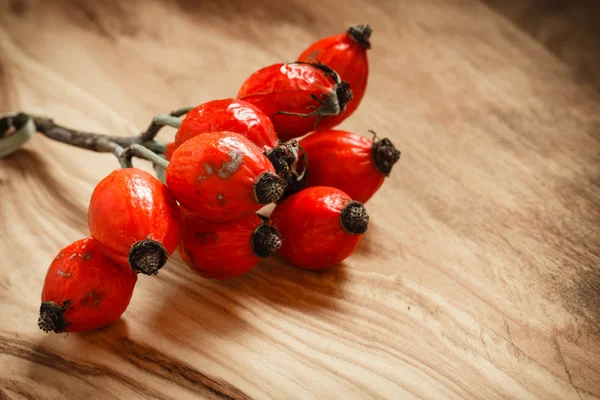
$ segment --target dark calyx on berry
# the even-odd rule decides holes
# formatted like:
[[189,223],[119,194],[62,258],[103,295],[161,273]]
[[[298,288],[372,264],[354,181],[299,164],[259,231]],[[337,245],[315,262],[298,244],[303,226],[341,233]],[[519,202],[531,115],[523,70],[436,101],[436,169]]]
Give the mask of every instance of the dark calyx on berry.
[[305,152],[302,152],[302,159],[299,161],[299,151],[300,147],[297,140],[292,140],[281,144],[270,150],[266,155],[274,167],[277,174],[287,182],[284,194],[280,200],[282,200],[288,196],[301,190],[306,187],[306,175],[307,157]]
[[293,194],[297,193],[306,188],[307,184],[308,171],[304,170],[300,173],[294,173],[290,175],[284,194],[280,200],[281,201],[285,199]]
[[343,229],[348,233],[357,235],[365,233],[368,227],[369,217],[362,203],[352,200],[345,205],[340,214],[340,219]]
[[298,150],[299,146],[297,140],[292,140],[278,145],[265,154],[273,166],[277,174],[285,180],[290,173],[290,171],[294,169],[298,159]]
[[253,232],[251,240],[251,247],[253,252],[256,256],[265,258],[280,248],[281,244],[280,235],[276,228],[267,224],[266,220],[265,223],[257,227],[255,231]]
[[[372,154],[375,166],[378,170],[388,177],[395,163],[400,159],[401,153],[399,150],[397,150],[390,140],[386,138],[378,140],[378,141],[374,138],[372,149]],[[375,133],[371,131],[373,134]]]
[[352,99],[353,93],[348,82],[342,81],[336,86],[336,94],[340,110],[339,113],[344,111],[348,102]]
[[287,180],[287,186],[283,196],[280,201],[306,188],[307,184],[308,170],[307,172],[308,161],[308,157],[306,151],[301,147],[303,146],[299,146],[299,152],[301,155],[297,160],[296,164],[291,168],[290,173]]
[[338,115],[344,111],[348,102],[352,99],[353,93],[348,82],[340,81],[335,86],[334,90],[321,99],[314,96],[312,97],[319,102],[320,106],[312,112],[307,114],[290,113],[284,112],[278,112],[281,114],[303,116],[307,117],[312,116],[334,116]]
[[282,197],[286,187],[286,181],[276,174],[269,172],[263,172],[257,179],[254,184],[254,192],[256,200],[260,204],[269,204],[277,201]]
[[370,38],[372,31],[371,27],[367,24],[360,24],[362,25],[357,25],[350,27],[347,31],[350,37],[355,41],[366,48],[371,49]]
[[45,332],[49,332],[52,331],[56,333],[60,333],[65,332],[65,330],[69,324],[66,321],[64,316],[65,312],[70,305],[70,301],[66,300],[62,306],[52,301],[45,301],[41,303],[38,321],[39,328]]
[[347,103],[353,98],[353,93],[348,82],[342,81],[339,75],[336,71],[325,65],[320,63],[311,63],[310,65],[321,70],[333,80],[335,84],[334,91],[329,94],[323,99],[318,99],[313,95],[312,97],[321,103],[320,107],[313,113],[320,116],[334,116],[341,113],[345,110]]
[[168,252],[160,242],[148,239],[136,242],[132,245],[129,252],[129,263],[131,268],[138,273],[141,273],[147,275],[156,275],[161,268],[165,265],[168,259]]
[[[280,114],[285,115],[305,117],[311,117],[316,116],[320,117],[325,116],[334,116],[338,115],[344,111],[348,102],[352,99],[353,93],[348,82],[342,81],[338,73],[326,65],[319,63],[313,63],[298,61],[294,64],[306,64],[323,71],[325,75],[329,76],[333,81],[335,83],[334,90],[328,94],[320,98],[313,94],[310,96],[321,105],[313,111],[305,114],[301,113],[281,111],[277,111],[275,115]],[[318,120],[315,123],[315,129]]]

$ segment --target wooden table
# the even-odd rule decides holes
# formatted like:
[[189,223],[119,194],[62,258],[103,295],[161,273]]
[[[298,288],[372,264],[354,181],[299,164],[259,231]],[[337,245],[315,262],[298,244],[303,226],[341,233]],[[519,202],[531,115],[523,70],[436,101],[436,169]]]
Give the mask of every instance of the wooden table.
[[0,12],[0,111],[23,110],[50,115],[67,126],[116,134],[136,134],[158,112],[235,95],[241,82],[254,70],[272,63],[291,60],[312,41],[366,20],[374,27],[370,85],[362,107],[342,127],[362,134],[371,128],[392,139],[403,152],[402,159],[378,194],[367,205],[372,224],[357,252],[340,267],[316,273],[303,271],[273,257],[238,279],[224,282],[199,278],[175,256],[157,277],[140,277],[132,303],[120,322],[93,334],[45,335],[36,326],[40,292],[46,268],[60,247],[87,235],[87,204],[94,184],[118,165],[111,155],[90,153],[36,137],[20,152],[0,162],[0,393],[2,398],[51,399],[124,398],[190,399],[194,398],[237,399],[493,398],[592,399],[600,395],[600,97],[545,49],[486,6],[475,1],[415,0],[374,2],[298,0],[281,1],[195,2],[55,2],[3,0]]

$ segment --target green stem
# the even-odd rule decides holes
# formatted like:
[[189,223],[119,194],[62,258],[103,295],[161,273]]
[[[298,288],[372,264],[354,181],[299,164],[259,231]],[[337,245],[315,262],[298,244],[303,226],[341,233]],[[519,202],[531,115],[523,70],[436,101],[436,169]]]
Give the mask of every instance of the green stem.
[[169,163],[169,161],[161,157],[147,148],[141,145],[137,144],[133,144],[128,147],[124,149],[121,153],[119,157],[119,161],[123,168],[129,168],[133,166],[132,161],[132,157],[134,156],[145,159],[164,169],[166,169]]
[[182,117],[194,107],[186,107],[173,111],[168,114],[159,114],[154,117],[148,128],[137,136],[131,137],[124,137],[81,131],[56,124],[52,119],[44,117],[22,113],[11,113],[0,117],[0,158],[5,156],[15,151],[34,135],[36,131],[53,140],[73,146],[97,152],[109,152],[114,154],[118,159],[122,167],[132,167],[132,157],[136,156],[152,161],[157,169],[162,170],[162,176],[168,164],[167,160],[157,154],[165,154],[167,144],[153,140],[163,126],[179,127]]
[[[154,139],[161,129],[166,124],[160,124],[156,123],[153,118],[153,120],[145,132],[142,132],[139,137],[140,138],[140,142],[144,142],[149,141]],[[180,117],[184,115],[194,108],[192,107],[186,107],[172,111],[169,115],[173,117]]]
[[[24,120],[31,119],[37,131],[50,139],[77,147],[97,152],[110,152],[115,153],[119,148],[126,148],[133,144],[140,144],[158,153],[163,153],[166,149],[166,144],[154,141],[154,137],[164,125],[178,127],[181,122],[180,117],[189,111],[192,107],[186,107],[174,111],[169,114],[159,114],[153,118],[153,120],[148,129],[137,136],[133,137],[109,135],[76,130],[56,124],[52,119],[44,117],[21,113],[9,114],[3,118],[0,118],[0,138],[8,134],[6,132],[13,128],[11,124],[13,119],[16,121],[17,116]],[[13,136],[12,132],[9,136]]]
[[153,164],[154,169],[157,179],[166,185],[166,170],[160,166],[156,164]]
[[121,147],[126,147],[135,142],[137,137],[124,137],[101,134],[89,132],[81,131],[56,124],[52,119],[36,116],[32,116],[35,127],[38,132],[53,140],[73,146],[97,152],[114,152],[115,144]]
[[167,148],[167,144],[163,142],[153,140],[151,141],[147,141],[140,144],[145,147],[158,154],[163,154],[165,153]]
[[153,123],[164,126],[169,126],[175,128],[179,128],[179,127],[181,123],[181,118],[172,116],[167,114],[157,114],[153,119]]

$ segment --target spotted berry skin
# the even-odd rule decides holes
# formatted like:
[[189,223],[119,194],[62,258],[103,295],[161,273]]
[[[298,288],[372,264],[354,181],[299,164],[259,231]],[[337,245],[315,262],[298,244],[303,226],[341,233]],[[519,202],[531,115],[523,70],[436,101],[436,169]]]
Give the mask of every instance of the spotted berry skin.
[[137,274],[128,267],[120,266],[105,257],[98,242],[92,238],[86,238],[75,242],[60,251],[49,267],[45,279],[41,299],[40,316],[38,324],[41,329],[47,332],[52,331],[56,333],[67,332],[87,332],[103,327],[118,320],[129,304],[137,279]]
[[254,215],[228,222],[211,222],[185,211],[182,223],[182,231],[178,251],[181,257],[191,269],[203,277],[217,279],[228,279],[236,277],[250,271],[262,257],[266,257],[280,247],[279,235],[276,229],[262,221],[258,216]]
[[274,167],[260,149],[246,137],[232,132],[211,132],[194,137],[186,141],[173,153],[166,171],[166,179],[169,189],[185,208],[204,219],[211,221],[230,221],[251,215],[266,204],[276,201],[283,195],[286,182],[275,174]]

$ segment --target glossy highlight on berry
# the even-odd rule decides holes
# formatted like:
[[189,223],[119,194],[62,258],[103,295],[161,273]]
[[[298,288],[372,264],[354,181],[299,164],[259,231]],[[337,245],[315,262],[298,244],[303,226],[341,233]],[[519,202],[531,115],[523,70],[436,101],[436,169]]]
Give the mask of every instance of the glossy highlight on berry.
[[185,141],[195,136],[210,132],[224,131],[236,133],[246,137],[264,151],[268,150],[278,145],[278,138],[272,123],[268,116],[255,106],[242,100],[230,98],[232,99],[215,100],[204,103],[196,107],[187,113],[180,126],[175,137],[175,148],[179,147]]
[[348,83],[341,80],[338,74],[326,65],[301,62],[296,63],[276,64],[264,68],[251,75],[243,84],[238,94],[238,98],[253,104],[270,117],[280,139],[286,141],[303,135],[313,130],[332,127],[335,122],[331,117],[343,114],[348,103],[352,98],[352,91]]

